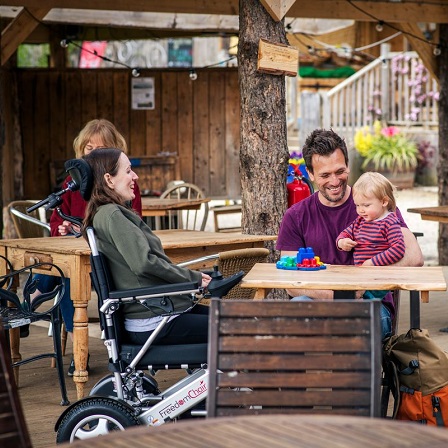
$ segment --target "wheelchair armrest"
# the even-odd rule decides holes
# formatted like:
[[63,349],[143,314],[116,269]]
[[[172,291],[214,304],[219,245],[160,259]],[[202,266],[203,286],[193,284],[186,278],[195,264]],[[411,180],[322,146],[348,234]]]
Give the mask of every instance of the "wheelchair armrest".
[[117,299],[129,297],[133,297],[153,295],[160,295],[158,296],[168,295],[176,293],[181,293],[199,292],[199,286],[197,282],[192,282],[190,283],[180,283],[176,284],[164,285],[153,287],[144,287],[132,289],[115,291],[111,291],[109,294],[109,299]]

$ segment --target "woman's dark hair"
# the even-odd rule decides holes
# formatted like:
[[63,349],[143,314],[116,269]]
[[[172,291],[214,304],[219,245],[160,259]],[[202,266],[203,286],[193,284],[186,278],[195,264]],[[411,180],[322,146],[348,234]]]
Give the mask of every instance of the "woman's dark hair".
[[83,227],[84,229],[93,224],[93,219],[99,207],[106,204],[115,203],[127,207],[128,205],[124,203],[121,197],[112,189],[108,187],[105,178],[105,174],[108,173],[113,177],[117,174],[119,166],[119,160],[124,151],[114,148],[105,148],[100,151],[93,151],[84,158],[91,168],[93,179],[92,194],[86,208],[85,217],[83,221]]
[[307,138],[302,149],[302,154],[306,167],[310,173],[314,172],[312,164],[312,159],[313,155],[329,156],[338,149],[342,150],[347,167],[349,163],[348,157],[348,153],[345,141],[331,129],[330,130],[320,129],[315,129]]

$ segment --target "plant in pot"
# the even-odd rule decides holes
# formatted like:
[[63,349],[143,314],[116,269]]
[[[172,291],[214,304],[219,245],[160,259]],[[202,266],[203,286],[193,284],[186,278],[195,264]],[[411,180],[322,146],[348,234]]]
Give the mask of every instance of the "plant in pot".
[[404,135],[399,128],[391,126],[387,127],[383,127],[379,121],[375,121],[372,131],[368,126],[357,131],[354,138],[355,148],[363,158],[363,162],[361,168],[365,171],[377,171],[382,173],[386,177],[398,188],[412,188],[414,183],[415,175],[415,171],[418,164],[419,154],[417,146],[415,142]]

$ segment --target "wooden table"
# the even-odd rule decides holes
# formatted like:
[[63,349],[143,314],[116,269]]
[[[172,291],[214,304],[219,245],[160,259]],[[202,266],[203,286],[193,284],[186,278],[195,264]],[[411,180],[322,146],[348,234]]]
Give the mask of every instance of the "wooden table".
[[151,428],[143,427],[136,427],[92,439],[77,441],[78,447],[101,448],[138,448],[157,447],[184,448],[190,446],[197,448],[230,448],[237,447],[276,448],[318,448],[341,447],[348,448],[371,447],[448,447],[448,430],[441,428],[394,420],[363,417],[327,415],[276,415],[250,416],[200,419],[193,419]]
[[165,216],[168,211],[183,210],[199,210],[202,204],[210,201],[210,198],[187,199],[142,197],[142,216],[145,217]]
[[421,214],[421,218],[424,220],[435,221],[443,223],[448,223],[448,206],[436,206],[434,207],[408,208],[407,211],[413,213],[417,213]]
[[410,291],[410,322],[412,328],[420,328],[420,294],[423,302],[429,302],[429,291],[445,291],[447,287],[443,272],[442,267],[406,267],[384,266],[352,266],[328,265],[326,269],[315,271],[302,271],[277,269],[275,264],[257,263],[243,279],[240,286],[257,289],[255,299],[261,299],[265,297],[269,289],[275,288],[288,289],[308,289],[346,291],[374,289],[379,290],[397,289]]
[[[90,250],[87,243],[83,238],[65,237],[51,238],[39,238],[0,240],[0,254],[10,260],[15,269],[30,265],[37,261],[49,261],[59,266],[66,276],[71,279],[70,286],[70,294],[75,308],[74,321],[73,342],[74,346],[73,350],[75,362],[77,369],[74,376],[78,399],[84,397],[84,383],[88,381],[88,374],[86,370],[88,350],[88,322],[87,307],[91,296],[90,265]],[[231,234],[195,231],[175,230],[155,231],[160,238],[166,253],[171,259],[175,263],[230,250],[253,247],[263,247],[265,241],[274,240],[276,236]],[[14,361],[20,359],[19,346],[20,340],[11,340],[12,355]],[[0,263],[0,275],[5,274],[6,265]],[[52,275],[52,272],[35,270],[37,272]]]

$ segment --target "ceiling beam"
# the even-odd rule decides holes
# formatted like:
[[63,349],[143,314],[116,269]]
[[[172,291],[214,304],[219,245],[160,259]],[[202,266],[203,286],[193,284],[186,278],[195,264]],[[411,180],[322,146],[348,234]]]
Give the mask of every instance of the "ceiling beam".
[[[297,0],[291,7],[287,13],[287,17],[341,19],[350,19],[360,21],[374,21],[379,20],[396,23],[427,22],[448,23],[448,0],[438,0],[438,2],[418,2],[375,0],[354,0],[350,2],[346,0]],[[39,0],[39,8],[61,8],[148,12],[160,12],[204,14],[239,15],[239,0],[113,0],[92,0],[88,3],[84,0]],[[8,6],[22,6],[31,7],[36,4],[36,0],[7,0]]]
[[5,64],[12,54],[16,51],[18,47],[39,24],[42,19],[47,15],[50,9],[45,7],[30,7],[24,8],[17,16],[1,33],[1,56],[0,61],[2,66]]

